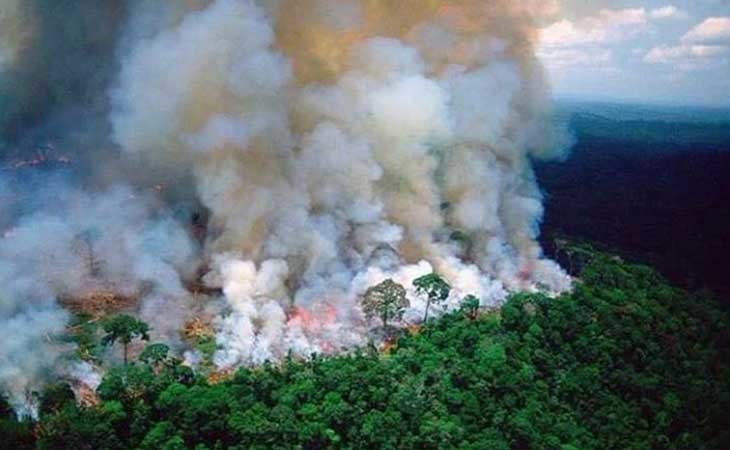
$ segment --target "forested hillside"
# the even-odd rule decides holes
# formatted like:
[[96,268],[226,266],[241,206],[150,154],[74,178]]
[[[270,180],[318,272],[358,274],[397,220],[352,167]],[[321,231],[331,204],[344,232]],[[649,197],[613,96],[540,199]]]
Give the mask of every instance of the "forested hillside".
[[539,294],[516,294],[498,311],[475,310],[473,303],[424,327],[403,332],[388,350],[365,349],[348,355],[299,361],[289,359],[281,364],[240,370],[228,380],[213,384],[167,355],[164,346],[148,347],[140,361],[112,368],[99,387],[100,404],[79,407],[67,385],[53,385],[40,395],[40,421],[17,420],[7,406],[2,406],[2,445],[9,449],[212,449],[317,448],[592,449],[725,449],[730,441],[730,390],[729,317],[709,299],[674,288],[648,267],[627,263],[614,256],[596,253],[587,245],[566,245],[562,250],[580,276],[573,292],[553,299]]
[[542,228],[543,245],[554,257],[554,239],[564,235],[590,240],[619,253],[650,264],[676,284],[693,290],[708,288],[718,293],[721,298],[730,298],[730,241],[727,237],[730,220],[730,111],[703,108],[677,108],[587,103],[563,105],[562,119],[568,121],[577,141],[565,161],[537,164],[536,170],[540,185],[545,193],[546,213]]

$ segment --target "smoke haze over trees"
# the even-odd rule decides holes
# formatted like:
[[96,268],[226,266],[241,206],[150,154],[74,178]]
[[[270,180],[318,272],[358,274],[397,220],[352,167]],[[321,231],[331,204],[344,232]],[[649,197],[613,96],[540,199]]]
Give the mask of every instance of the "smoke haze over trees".
[[175,361],[136,363],[110,371],[99,386],[100,406],[79,407],[65,388],[52,386],[41,396],[41,431],[32,436],[26,422],[19,421],[6,409],[0,425],[5,441],[18,449],[83,449],[139,449],[352,448],[589,449],[661,448],[674,449],[724,449],[729,438],[727,411],[730,401],[727,389],[729,318],[704,298],[673,288],[648,267],[628,264],[611,255],[596,253],[585,245],[569,249],[584,256],[580,280],[573,293],[550,298],[540,294],[516,294],[497,311],[482,312],[474,319],[468,309],[435,319],[421,329],[402,333],[395,347],[385,354],[363,351],[348,355],[299,362],[288,357],[282,364],[240,369],[231,380],[213,386]]
[[[571,141],[550,121],[549,92],[542,68],[534,53],[537,20],[555,11],[531,0],[337,1],[194,0],[183,2],[2,0],[0,63],[0,159],[0,284],[6,287],[0,317],[1,327],[18,330],[14,344],[0,348],[0,381],[17,407],[28,407],[28,393],[51,375],[72,376],[89,368],[63,356],[76,351],[62,336],[74,315],[125,312],[150,323],[153,340],[162,341],[194,367],[201,364],[225,371],[287,356],[334,352],[365,345],[371,325],[359,304],[367,289],[389,278],[406,287],[408,304],[397,325],[418,324],[431,301],[411,285],[417,277],[437,271],[453,288],[431,314],[455,309],[465,295],[474,294],[486,305],[498,305],[514,290],[561,292],[570,288],[570,278],[556,263],[544,257],[537,239],[543,209],[531,159],[557,156]],[[113,346],[96,358],[106,362],[121,357]],[[202,337],[184,332],[193,327],[213,348],[198,349]]]

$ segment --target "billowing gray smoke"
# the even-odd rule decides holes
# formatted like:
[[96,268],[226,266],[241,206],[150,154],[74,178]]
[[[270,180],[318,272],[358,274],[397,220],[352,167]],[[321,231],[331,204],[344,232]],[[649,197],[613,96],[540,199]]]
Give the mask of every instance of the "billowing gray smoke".
[[[68,299],[93,302],[90,293],[110,292],[120,297],[138,299],[137,309],[140,315],[155,324],[156,338],[177,344],[180,329],[188,316],[190,296],[181,283],[181,276],[195,268],[195,249],[186,232],[156,199],[120,186],[94,193],[75,189],[62,180],[48,180],[37,190],[24,184],[22,193],[17,192],[7,180],[2,193],[21,198],[26,194],[33,194],[42,204],[30,213],[19,216],[11,228],[5,229],[0,240],[0,284],[3,288],[0,306],[0,325],[5,337],[0,348],[0,381],[18,405],[25,402],[29,390],[54,367],[67,371],[73,363],[59,359],[71,350],[61,337],[71,314],[58,304]],[[13,211],[13,205],[7,204],[0,211],[3,216]]]
[[[0,327],[16,329],[20,338],[0,347],[0,382],[17,398],[56,366],[51,362],[65,351],[52,337],[62,333],[69,316],[57,300],[103,289],[140,299],[129,308],[151,323],[157,338],[172,343],[194,363],[199,356],[178,337],[184,321],[208,315],[219,346],[213,360],[221,370],[280,358],[288,352],[304,356],[365,344],[369,328],[358,303],[367,288],[389,277],[407,287],[411,304],[403,323],[418,322],[426,303],[410,288],[414,278],[436,270],[455,287],[443,310],[455,307],[464,295],[477,294],[486,306],[500,303],[510,291],[543,289],[555,293],[569,288],[570,280],[556,264],[543,258],[536,240],[543,207],[529,159],[557,154],[565,143],[548,122],[547,91],[542,70],[534,55],[534,18],[544,13],[545,2],[497,0],[231,0],[167,2],[141,1],[93,3],[89,14],[109,21],[100,38],[101,78],[88,80],[88,60],[69,59],[61,81],[79,80],[51,112],[39,108],[0,123],[7,148],[32,129],[53,130],[52,136],[67,144],[83,170],[69,169],[71,181],[22,183],[7,175],[0,176],[0,211],[12,218],[0,243],[0,280],[8,287],[0,312]],[[52,2],[3,1],[2,23],[11,26],[13,39],[4,39],[0,59],[3,83],[12,80],[24,89],[0,98],[0,109],[13,97],[31,105],[46,105],[27,90],[24,82],[41,78],[50,93],[61,88],[44,61],[49,50],[46,10]],[[85,124],[59,130],[60,118],[74,110],[104,112],[89,132]],[[223,294],[191,297],[184,282],[195,281],[198,268],[206,268],[201,282]],[[204,236],[194,236],[188,223],[191,208],[207,219]],[[94,27],[79,34],[81,41],[96,32]],[[77,137],[92,136],[93,147]]]
[[77,152],[91,150],[107,132],[107,122],[104,117],[108,104],[105,92],[117,69],[116,51],[118,38],[123,25],[127,6],[123,0],[96,1],[92,0],[65,1],[51,0],[0,0],[0,129],[0,155],[19,157],[36,142],[43,139],[66,140]]

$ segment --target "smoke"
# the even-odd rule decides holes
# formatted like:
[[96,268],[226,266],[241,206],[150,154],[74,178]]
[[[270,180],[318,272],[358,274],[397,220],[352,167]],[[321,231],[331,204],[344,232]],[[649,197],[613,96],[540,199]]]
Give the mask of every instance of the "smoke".
[[[215,362],[224,367],[278,357],[291,349],[285,309],[325,302],[337,311],[356,311],[357,298],[367,286],[353,289],[353,282],[379,266],[372,253],[384,246],[395,249],[404,260],[445,274],[451,282],[468,284],[489,303],[496,303],[510,289],[529,289],[541,284],[551,290],[567,289],[568,279],[553,262],[543,260],[536,240],[542,204],[528,159],[559,145],[535,146],[545,140],[546,97],[543,75],[532,51],[534,32],[527,15],[532,5],[509,2],[363,2],[305,1],[264,3],[218,0],[131,48],[123,63],[112,116],[114,139],[124,150],[174,171],[186,163],[194,175],[198,196],[209,211],[217,234],[210,236],[205,248],[216,262],[208,279],[223,289],[231,313],[217,322],[220,349]],[[447,238],[455,230],[468,235],[469,248],[461,248]],[[322,348],[305,331],[304,353]],[[361,328],[362,317],[355,313],[343,329]],[[408,286],[412,277],[400,278]]]
[[[549,121],[548,90],[542,68],[535,57],[536,19],[554,12],[554,2],[491,0],[228,0],[172,2],[137,0],[90,7],[84,17],[106,18],[109,31],[100,35],[102,72],[69,93],[72,100],[55,102],[54,112],[85,104],[81,110],[101,112],[106,121],[78,127],[95,137],[84,144],[72,132],[56,133],[81,148],[73,151],[84,161],[80,185],[64,186],[52,200],[48,181],[40,184],[33,207],[13,205],[13,234],[0,242],[1,280],[15,283],[2,323],[43,308],[52,316],[43,325],[59,333],[69,317],[56,300],[103,288],[140,299],[128,308],[152,324],[155,337],[185,349],[179,333],[185,321],[199,314],[210,315],[217,346],[213,361],[221,370],[296,355],[336,352],[366,343],[373,325],[363,316],[358,302],[367,288],[390,277],[405,286],[411,305],[402,322],[418,323],[426,306],[410,285],[415,278],[437,270],[455,289],[440,311],[452,310],[469,293],[480,297],[484,306],[498,305],[512,290],[564,291],[571,280],[554,262],[544,259],[537,240],[543,208],[530,159],[557,156],[569,142]],[[55,29],[48,13],[5,0],[27,27],[27,40],[22,33],[2,48],[2,72],[24,70],[13,79],[27,80],[29,72],[55,90],[60,83],[42,70],[37,56],[53,48],[41,37]],[[223,294],[192,298],[185,283],[196,279],[198,266],[206,270],[201,282]],[[87,80],[89,62],[70,59],[62,80]],[[23,364],[39,376],[53,368],[53,357]],[[200,237],[184,223],[192,210],[206,221]],[[0,126],[18,136],[32,128],[15,119]],[[77,250],[79,240],[93,250],[99,266],[90,271],[89,258]],[[29,328],[27,342],[44,348],[41,327]],[[58,113],[42,111],[44,128],[56,130]],[[24,386],[29,382],[3,375],[0,383]],[[42,104],[35,95],[18,93],[27,104]],[[154,180],[166,187],[161,194],[149,189]]]
[[[8,201],[0,209],[0,216],[17,218],[4,230],[0,240],[0,284],[4,287],[0,299],[0,326],[6,334],[0,349],[0,384],[9,391],[14,402],[24,404],[29,389],[35,389],[57,367],[63,366],[73,348],[62,337],[71,315],[63,306],[75,311],[94,313],[96,304],[92,296],[102,294],[118,300],[123,308],[139,311],[141,316],[155,325],[155,338],[174,342],[190,310],[190,297],[181,280],[195,269],[195,250],[184,229],[163,208],[158,198],[120,186],[92,194],[76,188],[59,177],[52,181],[47,179],[42,186],[31,186],[17,180],[0,178],[2,189],[18,202],[27,203],[20,190],[35,200],[30,212],[22,212],[27,206]],[[160,299],[166,299],[164,314],[158,312]]]
[[99,1],[91,0],[69,1],[47,0],[0,0],[0,111],[0,154],[18,157],[38,140],[47,139],[65,143],[79,152],[92,150],[91,142],[100,143],[108,132],[108,126],[104,117],[108,110],[108,103],[105,92],[116,71],[117,62],[115,56],[117,41],[126,13],[126,3],[122,0]]

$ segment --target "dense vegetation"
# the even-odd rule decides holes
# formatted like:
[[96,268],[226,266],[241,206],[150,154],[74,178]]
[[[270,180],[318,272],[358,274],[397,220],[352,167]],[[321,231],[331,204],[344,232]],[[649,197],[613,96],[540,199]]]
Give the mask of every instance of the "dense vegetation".
[[707,288],[717,293],[721,299],[730,302],[730,241],[727,237],[730,220],[730,110],[678,108],[657,108],[603,104],[573,104],[562,106],[576,140],[567,160],[542,163],[535,166],[540,185],[546,192],[546,216],[542,227],[543,245],[550,252],[555,236],[566,235],[598,242],[633,258],[650,264],[676,284],[693,290]]
[[2,445],[14,449],[166,449],[349,448],[578,449],[724,449],[730,442],[730,393],[729,316],[706,299],[669,286],[654,270],[582,247],[572,247],[566,250],[582,276],[573,293],[552,299],[540,294],[515,294],[499,311],[482,311],[476,316],[472,298],[465,309],[432,321],[418,331],[404,332],[393,348],[383,354],[369,348],[349,355],[283,363],[238,371],[231,380],[212,385],[167,355],[167,347],[154,343],[139,361],[110,369],[98,391],[103,402],[94,407],[78,407],[67,385],[52,385],[40,396],[40,422],[17,421],[6,405],[0,406]]

